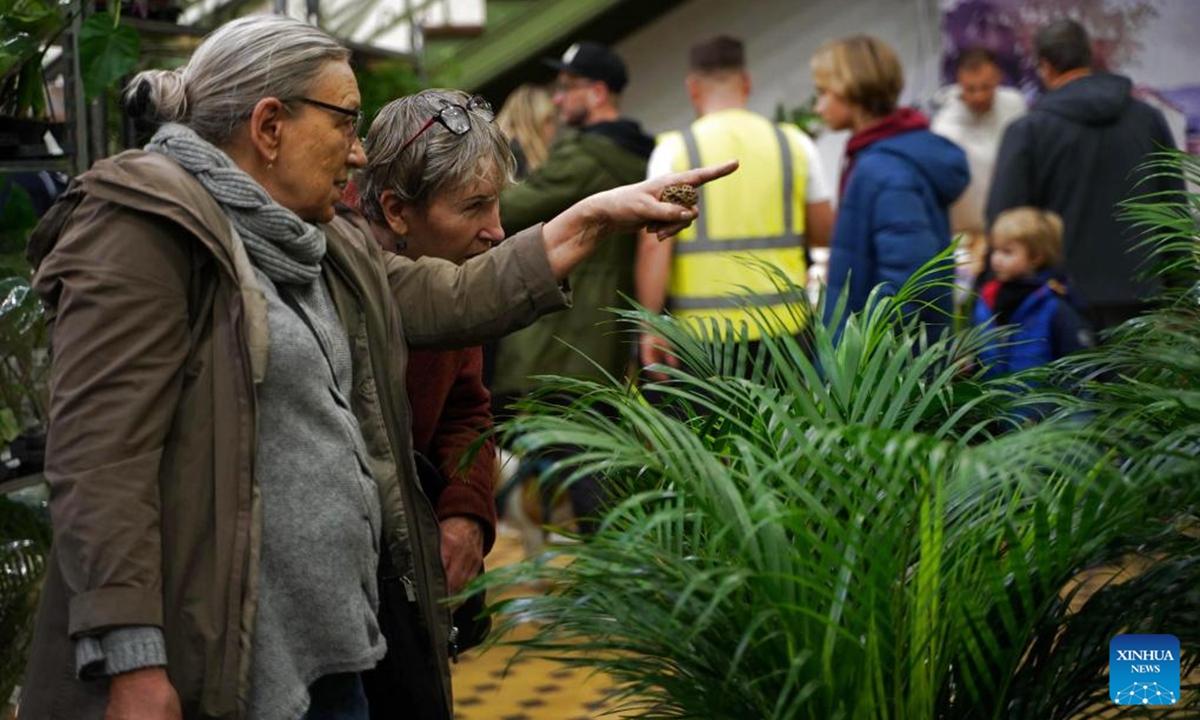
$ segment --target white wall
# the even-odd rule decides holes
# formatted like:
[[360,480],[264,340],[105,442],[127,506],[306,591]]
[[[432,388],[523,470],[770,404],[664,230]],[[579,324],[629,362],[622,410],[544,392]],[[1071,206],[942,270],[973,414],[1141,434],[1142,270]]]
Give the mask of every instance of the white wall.
[[[789,109],[806,103],[814,91],[809,69],[809,58],[824,41],[858,33],[877,35],[895,48],[906,70],[905,103],[924,102],[937,90],[937,65],[941,49],[940,19],[936,0],[689,0],[614,46],[628,63],[631,81],[624,94],[623,113],[639,120],[651,134],[685,126],[695,118],[682,84],[687,68],[687,50],[693,43],[724,32],[746,42],[747,61],[754,85],[749,108],[772,118],[779,102]],[[837,133],[818,142],[830,179],[834,179],[845,137]]]

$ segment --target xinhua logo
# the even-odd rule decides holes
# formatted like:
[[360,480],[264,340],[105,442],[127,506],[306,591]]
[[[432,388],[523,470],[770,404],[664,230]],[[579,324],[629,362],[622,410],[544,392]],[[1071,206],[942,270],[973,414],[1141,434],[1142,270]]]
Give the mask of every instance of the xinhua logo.
[[1148,635],[1126,634],[1114,637],[1110,643],[1109,673],[1110,677],[1110,698],[1118,705],[1173,705],[1180,698],[1181,674],[1179,639],[1172,635]]

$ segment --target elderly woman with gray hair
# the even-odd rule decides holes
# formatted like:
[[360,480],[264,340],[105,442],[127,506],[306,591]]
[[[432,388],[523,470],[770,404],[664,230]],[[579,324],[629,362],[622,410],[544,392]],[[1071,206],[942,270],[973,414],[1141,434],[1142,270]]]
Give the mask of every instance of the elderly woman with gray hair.
[[[379,111],[363,143],[369,160],[344,198],[368,219],[371,231],[386,253],[398,253],[414,260],[430,256],[460,264],[488,250],[505,238],[499,215],[499,193],[512,179],[515,159],[487,101],[455,90],[430,89],[393,101]],[[441,555],[450,594],[457,594],[479,571],[495,537],[496,514],[494,494],[495,462],[490,396],[483,382],[483,350],[479,345],[458,349],[436,350],[413,349],[408,356],[407,379],[414,449],[419,455],[422,483],[440,523]],[[428,686],[412,685],[411,659],[404,651],[403,635],[396,626],[404,614],[403,592],[383,557],[379,622],[390,645],[386,657],[363,678],[372,718],[439,719],[437,703],[431,701]],[[456,642],[465,647],[482,640],[474,616],[481,608],[470,601],[454,612]]]
[[436,519],[416,482],[402,369],[408,345],[449,347],[477,344],[567,304],[558,282],[609,232],[652,224],[676,232],[696,215],[657,199],[667,182],[700,183],[732,171],[732,164],[598,194],[464,265],[384,255],[360,226],[334,215],[349,173],[367,162],[357,134],[360,98],[346,50],[316,28],[279,17],[255,16],[222,26],[203,42],[184,69],[140,74],[127,93],[132,106],[164,124],[147,147],[100,162],[76,181],[44,219],[30,242],[36,289],[44,301],[54,349],[46,472],[55,534],[20,709],[22,719],[363,718],[367,714],[359,673],[375,665],[386,650],[375,615],[377,555],[387,552],[412,601],[413,633],[426,647],[428,678],[451,714],[446,649],[449,625]]

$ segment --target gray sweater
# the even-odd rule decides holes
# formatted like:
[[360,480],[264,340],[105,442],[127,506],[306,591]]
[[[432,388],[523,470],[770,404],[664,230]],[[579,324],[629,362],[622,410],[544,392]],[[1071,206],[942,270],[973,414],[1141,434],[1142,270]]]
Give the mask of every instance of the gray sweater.
[[308,324],[280,297],[278,288],[261,271],[258,276],[268,301],[270,352],[266,376],[259,390],[259,417],[256,473],[262,496],[262,539],[258,604],[253,644],[250,709],[252,720],[293,720],[302,716],[309,706],[308,685],[323,675],[369,669],[383,657],[386,647],[375,617],[378,601],[376,580],[381,520],[377,489],[368,469],[364,441],[349,402],[352,383],[349,344],[323,279],[308,286],[283,285],[309,319]]

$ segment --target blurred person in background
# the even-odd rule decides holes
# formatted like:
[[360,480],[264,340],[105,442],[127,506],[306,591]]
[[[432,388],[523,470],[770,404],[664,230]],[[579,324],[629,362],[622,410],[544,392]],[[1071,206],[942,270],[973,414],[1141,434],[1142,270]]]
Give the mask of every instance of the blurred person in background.
[[1143,166],[1154,152],[1174,147],[1174,140],[1162,112],[1132,97],[1130,78],[1092,70],[1092,47],[1087,31],[1074,20],[1058,20],[1040,30],[1035,39],[1038,74],[1046,90],[1026,115],[1010,125],[1002,139],[986,212],[992,222],[1006,209],[1028,205],[1053,211],[1063,219],[1063,264],[1073,292],[1078,296],[1083,314],[1097,332],[1145,312],[1162,283],[1148,265],[1153,248],[1139,244],[1147,230],[1119,217],[1119,203],[1136,195],[1157,193],[1155,201],[1164,202],[1177,191],[1182,202],[1182,180]]
[[[526,83],[518,87],[508,96],[496,117],[496,124],[507,137],[516,163],[513,179],[520,182],[543,164],[548,156],[557,128],[557,109],[553,102],[550,91],[541,85]],[[483,352],[483,377],[485,385],[490,388],[494,385],[496,356],[498,351],[498,344],[493,342],[485,345]]]
[[521,181],[545,162],[557,128],[557,111],[549,91],[544,86],[526,83],[513,90],[505,101],[496,117],[496,123],[501,131],[508,137],[516,163],[514,179]]
[[1055,213],[1031,207],[1020,207],[1003,212],[992,226],[989,243],[993,277],[981,285],[971,316],[972,324],[988,328],[1013,326],[1011,335],[991,338],[978,359],[986,366],[988,377],[1000,376],[1049,363],[1071,353],[1093,345],[1092,334],[1076,309],[1061,269],[1063,222]]
[[[752,321],[755,305],[769,313],[782,333],[798,336],[805,327],[804,308],[779,297],[774,279],[746,262],[767,262],[779,268],[801,289],[807,284],[807,248],[828,246],[834,217],[820,159],[812,140],[793,124],[777,124],[745,108],[752,89],[742,41],[722,35],[695,44],[689,51],[689,73],[684,81],[698,119],[685,130],[661,135],[649,162],[647,176],[653,178],[722,158],[738,158],[743,172],[728,181],[705,188],[700,199],[706,211],[703,221],[673,240],[661,241],[647,233],[639,238],[636,268],[636,300],[653,313],[668,309],[678,318],[707,327],[715,319],[723,329],[727,321],[734,333],[745,331],[752,342],[760,340],[758,325]],[[655,363],[679,364],[660,338],[644,334],[639,341],[639,358],[643,368]]]
[[931,131],[953,141],[965,151],[972,179],[961,196],[950,208],[951,235],[961,236],[958,255],[959,265],[957,282],[961,290],[959,301],[964,301],[983,265],[987,249],[985,209],[1001,139],[1007,126],[1026,112],[1025,100],[1018,90],[1002,85],[1004,76],[995,55],[986,48],[977,47],[964,50],[957,58],[955,66],[956,83],[944,89],[942,103],[931,124]]
[[[817,110],[831,130],[852,130],[846,150],[829,263],[825,320],[832,321],[843,292],[848,300],[847,312],[862,311],[877,284],[892,294],[925,264],[949,247],[950,239],[948,208],[961,195],[970,178],[966,155],[956,144],[929,131],[929,121],[916,109],[897,107],[904,82],[903,69],[893,49],[875,37],[858,35],[825,43],[810,60],[818,95]],[[930,287],[907,311],[931,329],[949,327],[953,310],[953,294],[942,287]],[[950,264],[934,275],[947,283],[953,281]]]
[[[502,191],[500,212],[504,227],[522,227],[543,221],[590,194],[645,178],[646,163],[655,143],[635,121],[620,115],[620,95],[628,81],[625,63],[616,53],[597,43],[583,42],[572,45],[561,58],[545,60],[559,72],[553,97],[562,127],[546,161],[523,181]],[[560,375],[598,379],[626,377],[633,355],[631,342],[612,322],[615,317],[606,309],[620,306],[633,292],[633,266],[636,247],[635,233],[617,233],[605,240],[603,248],[569,275],[574,307],[568,317],[550,318],[503,338],[498,344],[495,375],[491,388],[496,415],[503,418],[507,405],[536,388],[535,375]],[[598,478],[586,477],[568,488],[575,517],[586,532],[602,505],[603,497]]]

